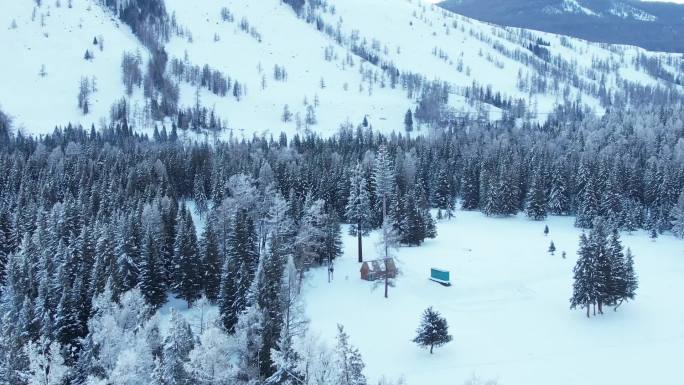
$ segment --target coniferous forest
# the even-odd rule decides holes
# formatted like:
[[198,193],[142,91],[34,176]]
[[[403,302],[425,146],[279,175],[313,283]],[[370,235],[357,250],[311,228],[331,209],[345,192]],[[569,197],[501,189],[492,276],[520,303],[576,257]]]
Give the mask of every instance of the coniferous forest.
[[[300,372],[302,362],[319,363],[333,352],[303,357],[293,353],[293,336],[303,333],[306,323],[298,303],[302,278],[311,267],[332,264],[341,251],[341,223],[352,223],[350,230],[361,242],[368,231],[382,226],[383,199],[392,230],[403,245],[418,245],[436,233],[430,209],[438,209],[438,216],[454,215],[455,204],[496,217],[524,213],[535,221],[553,215],[576,215],[576,226],[593,229],[588,237],[582,237],[572,305],[582,307],[614,305],[633,297],[636,284],[629,250],[626,257],[615,230],[648,229],[656,234],[669,230],[682,235],[684,166],[683,110],[609,114],[602,118],[521,127],[468,123],[420,137],[378,134],[366,127],[342,127],[336,137],[300,136],[261,137],[212,143],[191,141],[174,127],[156,129],[152,138],[137,134],[124,122],[99,131],[70,126],[55,129],[53,134],[37,138],[13,132],[10,119],[3,115],[0,121],[0,167],[7,171],[0,176],[0,245],[2,382],[10,384],[31,383],[46,364],[73,384],[112,383],[124,373],[145,373],[140,383],[170,383],[207,374],[214,349],[236,349],[239,360],[202,383],[255,383],[281,383],[283,376],[323,375]],[[193,331],[182,317],[173,316],[165,339],[151,315],[165,303],[170,292],[191,306],[218,305],[221,323]],[[345,359],[360,360],[341,329],[338,348]],[[132,368],[112,359],[116,349],[132,349]],[[195,345],[196,338],[216,341],[215,346]],[[358,370],[358,363],[343,370]]]

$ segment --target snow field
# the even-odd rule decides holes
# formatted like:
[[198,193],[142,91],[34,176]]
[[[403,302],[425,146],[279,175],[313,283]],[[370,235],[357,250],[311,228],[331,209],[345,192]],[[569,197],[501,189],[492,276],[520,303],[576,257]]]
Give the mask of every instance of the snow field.
[[[623,304],[616,312],[608,308],[603,316],[587,319],[581,310],[570,310],[568,300],[572,293],[572,275],[580,231],[573,226],[573,218],[553,217],[544,222],[533,222],[522,216],[513,218],[487,218],[479,212],[458,212],[455,220],[438,222],[438,237],[417,248],[401,248],[397,253],[401,274],[387,299],[383,299],[383,286],[359,280],[355,238],[345,235],[345,254],[336,264],[335,279],[328,285],[325,268],[312,271],[304,292],[312,330],[333,344],[336,324],[343,324],[365,359],[369,379],[372,384],[384,374],[394,377],[404,374],[408,384],[460,384],[475,374],[508,385],[563,384],[621,384],[670,383],[679,377],[679,358],[684,351],[684,311],[677,304],[684,285],[681,279],[684,269],[684,242],[667,235],[652,242],[644,232],[622,235],[623,246],[632,248],[640,286],[635,301]],[[412,342],[422,311],[431,305],[447,319],[454,340],[431,355]],[[444,287],[428,280],[430,266],[451,270],[452,287]],[[373,259],[381,254],[374,246],[379,236],[377,232],[364,240],[364,259]],[[555,257],[546,252],[552,239],[557,247]],[[551,228],[549,236],[542,235],[545,223]],[[567,260],[560,256],[566,250]]]

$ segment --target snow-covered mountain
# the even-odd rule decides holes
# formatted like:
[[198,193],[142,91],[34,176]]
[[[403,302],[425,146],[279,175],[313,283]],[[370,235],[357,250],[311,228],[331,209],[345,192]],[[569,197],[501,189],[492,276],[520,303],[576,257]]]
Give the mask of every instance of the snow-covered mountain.
[[637,45],[648,49],[661,51],[684,52],[684,5],[672,3],[650,2],[631,0],[447,0],[440,3],[440,6],[477,19],[504,25],[528,28],[569,35],[600,42]]
[[[6,56],[0,76],[0,105],[24,130],[43,133],[70,122],[96,126],[124,115],[135,128],[148,132],[163,116],[167,125],[230,128],[222,132],[243,135],[286,132],[290,134],[308,129],[328,134],[336,132],[340,124],[358,124],[365,119],[378,131],[403,130],[406,110],[415,111],[419,122],[438,124],[468,116],[488,119],[501,117],[543,119],[559,104],[576,102],[601,114],[607,107],[682,97],[682,55],[648,52],[640,48],[599,44],[552,34],[491,25],[453,13],[419,0],[344,0],[310,1],[300,8],[297,1],[263,0],[256,2],[212,0],[197,2],[166,0],[155,12],[164,13],[153,27],[132,25],[127,2],[86,0],[2,2],[0,12],[7,27],[0,30]],[[595,12],[576,1],[563,1],[566,12]],[[85,81],[87,94],[87,115],[78,102]],[[156,33],[160,35],[158,46],[140,38]],[[126,52],[129,60],[122,74],[122,58]],[[129,78],[130,95],[121,80]],[[138,7],[137,12],[154,12]]]

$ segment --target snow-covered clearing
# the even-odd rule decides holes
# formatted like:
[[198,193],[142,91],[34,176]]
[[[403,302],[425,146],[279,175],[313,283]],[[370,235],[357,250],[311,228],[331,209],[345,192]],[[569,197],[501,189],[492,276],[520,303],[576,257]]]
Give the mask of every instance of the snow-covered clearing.
[[[474,373],[481,377],[498,379],[503,385],[566,384],[666,384],[680,377],[680,364],[684,346],[684,309],[679,305],[684,286],[684,242],[665,234],[652,243],[645,232],[622,235],[623,244],[634,252],[639,284],[636,300],[622,305],[616,312],[609,308],[603,316],[587,319],[582,311],[568,309],[572,288],[572,275],[580,231],[573,226],[573,218],[552,217],[545,222],[533,222],[522,216],[515,218],[488,218],[477,212],[457,212],[456,218],[438,224],[438,237],[417,248],[402,248],[397,252],[401,274],[388,299],[383,298],[383,287],[360,280],[354,238],[345,235],[345,255],[337,262],[334,281],[328,285],[326,269],[311,271],[305,290],[307,308],[312,330],[333,344],[337,323],[343,324],[362,353],[367,366],[366,372],[371,384],[384,374],[394,378],[403,373],[408,384],[461,384]],[[454,340],[431,355],[412,343],[421,313],[430,305],[447,318]],[[452,287],[444,287],[428,280],[430,266],[451,270]],[[375,245],[379,233],[364,240],[365,260],[380,255]],[[546,251],[552,239],[558,249],[554,257]],[[544,223],[549,225],[550,235],[543,236]],[[568,259],[560,257],[564,250]]]

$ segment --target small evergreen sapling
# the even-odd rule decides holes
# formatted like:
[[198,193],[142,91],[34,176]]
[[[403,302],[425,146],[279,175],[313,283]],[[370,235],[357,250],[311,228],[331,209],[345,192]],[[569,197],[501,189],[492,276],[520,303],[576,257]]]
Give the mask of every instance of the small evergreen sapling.
[[549,234],[549,230],[548,225],[545,225],[544,231],[544,235],[547,236]]
[[551,255],[555,255],[556,248],[554,243],[552,240],[548,249],[548,251]]
[[417,337],[412,341],[424,348],[430,347],[430,354],[432,354],[435,346],[439,347],[451,341],[452,340],[452,336],[448,334],[448,327],[446,319],[441,316],[441,315],[430,307],[423,312],[420,326],[417,330]]

